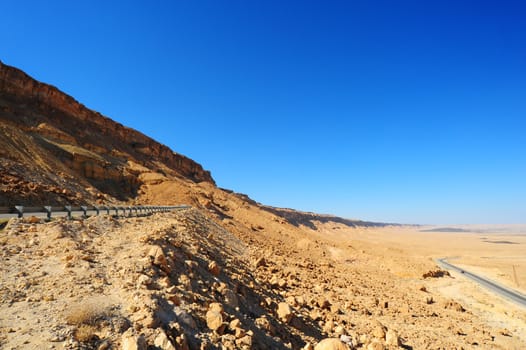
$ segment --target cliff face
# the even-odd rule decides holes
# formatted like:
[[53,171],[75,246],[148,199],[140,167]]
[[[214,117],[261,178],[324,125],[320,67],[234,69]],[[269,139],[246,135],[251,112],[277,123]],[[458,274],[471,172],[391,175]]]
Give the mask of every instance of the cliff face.
[[144,173],[160,174],[164,176],[184,178],[193,182],[206,182],[215,184],[209,172],[204,170],[201,165],[161,144],[137,131],[122,125],[86,107],[71,97],[52,86],[37,81],[18,69],[0,63],[0,172],[0,178],[3,184],[0,188],[0,205],[14,205],[12,192],[7,184],[13,184],[21,188],[33,188],[20,198],[20,190],[15,201],[24,202],[35,196],[35,188],[43,188],[43,191],[49,190],[48,186],[64,186],[55,178],[56,172],[63,173],[62,178],[75,178],[81,185],[70,192],[76,193],[74,197],[55,198],[55,202],[75,202],[75,198],[96,194],[100,200],[106,195],[119,200],[128,200],[135,197],[141,185],[140,175]]

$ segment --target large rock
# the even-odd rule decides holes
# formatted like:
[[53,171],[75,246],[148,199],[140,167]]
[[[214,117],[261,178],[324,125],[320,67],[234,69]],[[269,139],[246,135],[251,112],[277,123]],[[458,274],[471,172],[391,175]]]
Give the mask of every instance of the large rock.
[[378,321],[376,321],[372,332],[372,336],[375,338],[382,340],[384,340],[386,335],[386,328],[383,324]]
[[196,322],[192,316],[192,315],[180,307],[174,307],[174,312],[178,323],[186,329],[190,331],[194,331],[198,328]]
[[218,333],[222,333],[226,325],[225,325],[223,317],[223,308],[221,304],[217,303],[211,303],[208,310],[206,314],[206,321],[208,328]]
[[321,341],[315,346],[314,350],[349,350],[349,347],[338,339],[339,338],[326,338]]
[[386,334],[385,340],[387,345],[398,346],[400,346],[401,345],[399,337],[396,331],[389,329]]
[[121,350],[145,350],[147,349],[147,345],[145,340],[143,336],[138,336],[133,333],[131,329],[122,334],[121,339]]
[[219,276],[220,270],[220,268],[218,264],[214,261],[211,261],[208,266],[208,270],[215,276]]
[[163,249],[159,246],[154,246],[149,249],[148,255],[150,258],[153,264],[166,271],[168,271],[168,263],[165,255],[164,254]]
[[163,350],[176,350],[175,346],[172,343],[168,338],[165,332],[161,329],[160,332],[154,341],[154,344],[158,349]]
[[292,310],[288,304],[284,302],[280,302],[278,305],[277,311],[277,315],[280,320],[285,323],[289,323],[293,316]]

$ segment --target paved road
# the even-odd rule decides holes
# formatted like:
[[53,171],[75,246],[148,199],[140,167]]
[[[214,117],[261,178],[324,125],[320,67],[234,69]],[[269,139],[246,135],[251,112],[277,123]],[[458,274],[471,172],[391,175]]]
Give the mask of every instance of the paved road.
[[443,268],[461,273],[464,276],[478,283],[487,289],[520,305],[526,308],[526,296],[516,291],[503,286],[482,277],[467,271],[458,267],[447,262],[447,258],[443,258],[435,260]]

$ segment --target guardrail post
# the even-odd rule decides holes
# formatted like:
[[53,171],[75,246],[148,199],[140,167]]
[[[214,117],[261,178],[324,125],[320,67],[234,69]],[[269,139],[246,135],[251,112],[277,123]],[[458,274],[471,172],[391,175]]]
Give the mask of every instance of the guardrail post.
[[64,208],[67,212],[67,216],[70,221],[72,218],[72,207],[70,206],[65,206]]
[[18,214],[18,218],[22,218],[23,217],[24,209],[23,211],[23,206],[15,206],[15,208]]
[[107,215],[110,215],[110,208],[106,206],[102,208],[104,208],[107,212]]
[[87,218],[87,208],[86,206],[82,206],[80,207],[83,212],[83,218]]
[[47,219],[50,220],[51,220],[52,208],[51,206],[44,206],[44,208],[47,214]]
[[95,206],[94,208],[96,212],[96,216],[99,216],[100,212],[99,209],[100,211],[99,207]]

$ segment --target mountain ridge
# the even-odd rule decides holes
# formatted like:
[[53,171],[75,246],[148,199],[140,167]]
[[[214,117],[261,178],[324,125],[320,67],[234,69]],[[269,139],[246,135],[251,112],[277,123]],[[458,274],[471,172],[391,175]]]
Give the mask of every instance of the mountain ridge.
[[[0,118],[2,122],[3,146],[4,151],[0,155],[4,158],[15,160],[24,160],[24,144],[46,149],[45,155],[34,152],[41,156],[46,156],[47,160],[54,157],[82,175],[90,185],[101,192],[107,192],[118,200],[128,200],[135,196],[138,189],[138,180],[134,175],[134,167],[126,164],[130,160],[139,167],[144,167],[162,173],[168,171],[173,176],[181,176],[196,182],[206,182],[215,183],[209,171],[204,170],[201,165],[136,130],[124,126],[99,113],[88,108],[54,86],[37,81],[19,69],[0,63]],[[125,186],[125,191],[108,191],[107,181],[115,185]],[[85,191],[76,189],[84,198],[95,200]],[[20,171],[12,171],[10,176],[21,177]],[[77,202],[75,198],[67,197],[69,201]],[[62,202],[58,197],[51,200]],[[38,171],[46,167],[41,164]],[[33,167],[27,165],[25,171]],[[25,133],[26,137],[19,132]]]
[[[0,135],[4,136],[0,140],[0,206],[27,205],[55,205],[95,203],[100,204],[128,203],[137,204],[186,204],[204,208],[223,219],[228,217],[232,207],[251,206],[285,220],[295,226],[304,225],[312,229],[317,228],[314,222],[323,223],[332,222],[351,227],[360,226],[385,226],[385,224],[346,219],[331,215],[301,212],[293,209],[276,208],[256,202],[246,195],[218,187],[210,173],[195,161],[174,151],[141,132],[125,126],[87,107],[55,86],[38,81],[19,69],[0,62]],[[219,197],[222,204],[217,203]]]

